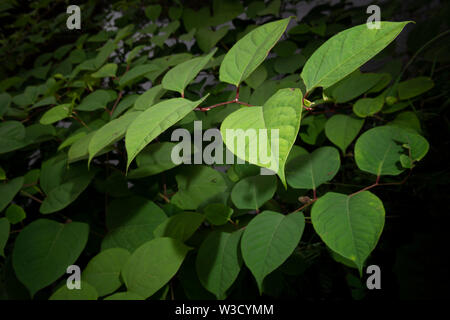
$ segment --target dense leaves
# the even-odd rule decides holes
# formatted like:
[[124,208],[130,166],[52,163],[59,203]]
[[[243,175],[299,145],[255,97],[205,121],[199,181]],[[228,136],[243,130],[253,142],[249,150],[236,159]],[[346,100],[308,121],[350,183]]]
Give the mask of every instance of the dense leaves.
[[[427,153],[436,154],[429,137],[428,119],[445,114],[444,87],[436,78],[446,73],[446,50],[414,44],[414,23],[381,21],[379,29],[367,28],[365,8],[323,4],[306,11],[293,1],[215,1],[199,4],[183,1],[172,4],[114,0],[104,4],[81,0],[82,30],[68,30],[65,4],[31,0],[22,11],[13,0],[1,4],[0,132],[0,298],[70,300],[219,299],[252,299],[261,296],[308,299],[344,297],[360,298],[365,294],[364,267],[389,250],[381,235],[395,228],[387,217],[397,217],[403,208],[396,198],[413,190],[431,207],[434,194],[426,192],[428,185],[444,186],[448,179],[446,169],[423,179]],[[81,289],[69,289],[66,284],[70,265],[81,267]],[[395,4],[383,4],[383,19],[397,20]],[[409,39],[397,51],[393,42],[400,33]],[[409,225],[399,218],[400,231],[401,237],[409,231]],[[412,37],[401,30],[412,28]],[[430,110],[430,102],[442,109]]]

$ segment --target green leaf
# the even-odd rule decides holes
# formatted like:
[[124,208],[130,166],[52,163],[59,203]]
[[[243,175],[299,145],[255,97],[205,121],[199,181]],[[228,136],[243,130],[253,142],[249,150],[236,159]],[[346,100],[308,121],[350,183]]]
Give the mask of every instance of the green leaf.
[[241,180],[235,184],[232,190],[231,194],[231,198],[236,207],[240,209],[252,209],[257,210],[266,202],[272,198],[275,193],[277,186],[277,181],[275,176],[271,175],[257,175],[259,176],[248,177]]
[[302,129],[299,134],[302,141],[311,145],[315,145],[318,141],[318,139],[324,130],[327,120],[327,118],[322,114],[317,115],[312,115],[308,116],[302,121],[301,126],[302,124]]
[[10,95],[7,93],[5,92],[0,94],[0,118],[2,117],[9,107],[11,103],[12,99]]
[[227,223],[230,219],[230,218],[233,213],[233,209],[221,203],[214,203],[207,205],[203,210],[205,216],[209,223],[213,225],[223,225]]
[[329,87],[345,77],[369,60],[393,41],[402,30],[411,21],[403,22],[394,22],[380,21],[380,29],[369,29],[365,23],[340,32],[328,40],[317,49],[307,61],[302,71],[301,76],[306,86],[307,93],[314,88],[319,86],[325,88]]
[[227,34],[229,30],[229,26],[223,26],[223,27],[216,31],[209,30],[211,29],[207,27],[203,28],[199,28],[196,32],[195,35],[197,42],[198,45],[203,52],[210,52],[213,47]]
[[108,58],[111,54],[116,48],[117,44],[112,40],[110,39],[105,44],[99,51],[96,57],[95,58],[94,63],[95,69],[99,68],[106,62]]
[[[232,113],[223,121],[220,129],[224,141],[228,149],[234,153],[237,157],[264,168],[268,168],[277,173],[286,188],[285,171],[285,164],[290,151],[296,139],[300,124],[302,107],[301,106],[302,95],[300,89],[288,89],[279,90],[261,107],[242,108]],[[265,131],[260,129],[267,129],[267,140],[263,139]],[[270,156],[261,147],[261,145],[270,151]],[[235,130],[228,134],[228,129]],[[278,139],[274,133],[278,132]],[[262,154],[267,158],[263,159]]]
[[174,163],[171,158],[171,153],[173,148],[177,146],[177,143],[167,142],[163,142],[159,143],[155,143],[151,144],[145,148],[137,155],[136,160],[138,167],[139,168],[129,171],[127,177],[130,179],[137,179],[145,177],[154,175],[165,171],[175,167],[179,165]]
[[166,220],[167,217],[163,210],[151,201],[141,197],[134,196],[129,198],[121,198],[113,200],[108,207],[106,218],[106,226],[109,231],[102,243],[102,250],[110,248],[122,248],[126,249],[130,252],[134,252],[134,250],[144,243],[154,238],[153,233],[156,227]]
[[382,108],[384,104],[385,95],[383,94],[382,94],[374,98],[362,98],[357,101],[356,102],[353,106],[353,112],[358,116],[364,118],[375,114],[379,112]]
[[[56,187],[52,189],[42,203],[39,209],[42,214],[47,214],[56,212],[61,210],[77,199],[80,194],[86,189],[96,174],[96,170],[87,171],[83,170],[73,170],[79,174],[72,177]],[[76,168],[81,169],[81,167]]]
[[122,284],[120,277],[121,270],[131,255],[127,250],[120,248],[113,248],[102,251],[89,261],[89,262],[82,274],[82,280],[88,283],[94,287],[100,297],[111,293],[117,290]]
[[50,109],[44,113],[40,120],[40,123],[45,125],[54,123],[70,116],[71,114],[71,105],[70,103],[68,104],[64,104],[56,106]]
[[229,83],[238,86],[263,62],[272,48],[280,38],[284,32],[290,20],[290,18],[279,20],[265,24],[253,30],[237,42],[228,52],[225,56],[222,62],[219,73],[220,75],[220,81]]
[[155,104],[162,97],[166,91],[162,88],[162,85],[156,85],[148,90],[137,98],[134,104],[133,110],[139,110],[144,111]]
[[289,161],[287,168],[287,179],[288,183],[292,188],[307,189],[317,189],[322,184],[333,179],[333,178],[337,173],[340,167],[340,157],[337,148],[325,146],[317,149],[309,154],[302,154]]
[[303,214],[299,212],[283,215],[279,213],[271,211],[264,211],[251,220],[245,229],[241,242],[242,255],[245,263],[252,273],[256,280],[260,293],[262,293],[262,287],[263,281],[266,276],[277,268],[291,255],[298,244],[303,233],[305,224]]
[[106,109],[108,103],[116,99],[117,95],[114,91],[108,90],[96,90],[84,98],[79,105],[75,107],[76,110],[83,111],[93,111],[101,109]]
[[221,174],[221,173],[207,166],[188,166],[175,177],[178,185],[178,192],[171,198],[171,203],[185,210],[196,210],[201,205],[216,200],[225,194],[228,195],[226,192],[228,188],[225,178]]
[[28,144],[25,140],[26,133],[25,128],[19,121],[5,121],[0,123],[0,154],[5,153],[19,149]]
[[65,300],[63,301],[72,300],[98,300],[98,294],[93,286],[85,281],[81,281],[80,286],[82,287],[79,289],[70,289],[65,285],[63,285],[50,296],[49,300]]
[[117,68],[118,68],[117,64],[113,63],[109,63],[100,68],[99,70],[91,74],[92,77],[95,78],[114,77],[116,76]]
[[161,5],[148,5],[145,10],[145,14],[148,19],[156,22],[161,13],[162,9]]
[[331,96],[335,99],[336,103],[344,103],[349,101],[363,94],[376,85],[382,78],[384,74],[370,73],[361,73],[358,69],[342,80],[337,83],[332,87],[328,88],[329,91],[331,91]]
[[435,86],[433,80],[428,77],[415,77],[417,78],[410,79],[399,83],[397,88],[400,101],[401,100],[405,100],[413,98],[422,94],[428,91]]
[[133,120],[134,121],[141,112],[132,112],[124,115],[108,123],[99,129],[95,131],[92,137],[89,142],[88,149],[89,155],[88,166],[91,161],[101,150],[110,145],[118,141],[124,137],[127,129]]
[[184,62],[176,66],[167,72],[162,81],[162,85],[164,89],[178,92],[184,97],[184,91],[187,86],[197,75],[206,65],[217,50],[217,48],[204,57],[197,57],[190,60]]
[[61,184],[62,184],[67,164],[67,160],[65,155],[60,153],[60,154],[53,157],[43,162],[41,168],[39,180],[40,186],[44,192],[48,195],[50,192],[52,190]]
[[139,294],[145,299],[151,296],[164,286],[175,274],[178,270],[186,255],[190,248],[186,246],[182,243],[175,239],[169,238],[157,238],[143,244],[133,253],[128,261],[123,268],[122,275],[128,290]]
[[[402,154],[409,156],[409,152],[412,161],[419,161],[427,154],[429,147],[428,142],[421,136],[414,132],[403,129],[399,127],[391,126],[379,126],[371,129],[363,133],[357,140],[355,146],[355,160],[359,169],[377,175],[398,175],[405,170],[400,165],[400,158]],[[405,148],[405,143],[409,148]]]
[[27,226],[20,232],[16,240],[13,252],[12,259],[14,270],[18,278],[27,288],[33,297],[38,290],[39,290],[49,285],[65,274],[67,267],[75,263],[87,243],[89,231],[89,225],[84,223],[74,222],[64,224],[45,219],[38,219]]
[[191,111],[199,105],[207,96],[206,96],[201,99],[193,102],[183,98],[175,98],[160,102],[142,113],[131,123],[126,132],[125,143],[128,156],[127,166],[127,170],[132,161],[141,150],[155,138],[167,129],[186,116]]
[[360,131],[364,123],[364,120],[356,119],[349,116],[341,114],[337,114],[328,119],[325,126],[325,133],[327,137],[330,141],[341,149],[344,155],[347,148],[350,144],[356,137]]
[[160,68],[158,65],[154,64],[145,64],[143,65],[139,65],[131,69],[126,73],[122,76],[120,77],[119,84],[120,87],[124,87],[127,85],[131,84],[138,79],[148,73],[159,70]]
[[216,295],[217,299],[225,299],[227,291],[235,281],[241,269],[243,263],[240,248],[240,240],[243,232],[243,228],[232,233],[220,232],[216,231],[209,234],[203,242],[199,249],[196,260],[196,266],[197,274],[202,284],[207,290]]
[[183,213],[175,214],[161,223],[154,231],[155,238],[162,237],[169,237],[184,242],[190,238],[203,222],[205,218],[204,216],[198,213],[192,212],[185,212]]
[[328,247],[345,258],[355,262],[361,274],[365,260],[375,247],[383,229],[385,217],[385,212],[381,200],[369,191],[364,191],[350,196],[342,194],[330,192],[319,198],[314,204],[311,211],[311,220],[315,230]]
[[4,250],[5,247],[9,237],[10,228],[10,224],[7,218],[0,218],[0,256],[1,256],[5,257]]
[[265,65],[260,65],[245,81],[246,84],[252,88],[255,89],[261,85],[267,78],[268,74],[267,69],[263,66]]
[[420,121],[415,112],[410,111],[406,111],[406,112],[399,113],[395,118],[394,120],[389,122],[388,125],[400,127],[407,130],[411,130],[416,132],[420,134],[422,132],[421,127]]
[[119,292],[109,296],[104,299],[105,300],[144,300],[144,298],[136,293],[128,291],[126,292]]
[[5,213],[6,218],[9,220],[10,224],[16,224],[20,222],[24,219],[26,218],[26,214],[23,208],[22,207],[15,204],[11,204],[7,209]]
[[17,177],[13,179],[6,183],[0,183],[0,212],[10,203],[22,187],[23,185],[24,177]]

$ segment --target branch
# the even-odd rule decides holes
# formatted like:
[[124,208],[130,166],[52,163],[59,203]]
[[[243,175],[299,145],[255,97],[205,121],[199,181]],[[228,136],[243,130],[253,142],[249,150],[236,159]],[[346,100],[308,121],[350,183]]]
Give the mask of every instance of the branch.
[[120,91],[118,96],[112,108],[109,112],[109,114],[111,117],[113,113],[118,104],[122,97],[123,93],[123,91]]

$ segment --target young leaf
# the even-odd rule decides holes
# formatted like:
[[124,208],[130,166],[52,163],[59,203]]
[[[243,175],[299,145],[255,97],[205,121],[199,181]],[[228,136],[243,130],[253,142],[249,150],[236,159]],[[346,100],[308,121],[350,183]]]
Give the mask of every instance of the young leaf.
[[217,231],[210,233],[200,246],[196,260],[196,266],[197,274],[202,284],[207,290],[216,295],[218,299],[226,299],[226,292],[235,281],[240,271],[242,264],[242,258],[240,250],[240,240],[243,232],[243,228],[232,233],[221,232]]
[[315,189],[323,183],[332,180],[337,173],[340,167],[340,157],[337,148],[325,146],[317,149],[310,154],[302,154],[289,161],[287,168],[287,180],[289,185],[294,188],[307,189]]
[[380,95],[374,98],[362,98],[356,101],[356,102],[353,106],[353,112],[359,117],[364,118],[375,114],[381,110],[384,104],[385,97],[385,93]]
[[26,218],[26,214],[23,208],[22,207],[15,204],[11,204],[7,209],[5,213],[6,218],[9,220],[10,224],[16,224],[22,221]]
[[360,131],[364,123],[364,120],[358,119],[353,118],[349,116],[341,114],[337,114],[328,119],[325,126],[325,133],[328,139],[332,142],[342,150],[343,154],[345,154],[346,149],[350,144],[356,137]]
[[102,251],[90,260],[82,274],[82,281],[87,282],[95,288],[100,297],[111,293],[117,290],[122,284],[120,277],[120,275],[122,268],[131,255],[127,250],[120,248],[113,248]]
[[131,123],[126,132],[125,143],[128,156],[127,166],[127,170],[132,161],[141,150],[155,138],[167,129],[186,116],[191,111],[207,98],[207,95],[201,99],[193,102],[183,98],[175,98],[161,102],[148,109],[142,113]]
[[20,232],[16,240],[13,252],[12,259],[14,270],[18,278],[27,288],[32,296],[39,290],[47,286],[55,281],[65,273],[68,266],[74,264],[87,243],[89,231],[89,225],[84,223],[74,222],[64,224],[46,219],[38,219],[27,226]]
[[369,29],[366,24],[359,25],[341,32],[337,34],[328,40],[316,50],[306,63],[302,71],[301,76],[306,86],[307,92],[311,92],[312,88],[319,87],[327,88],[345,77],[369,60],[393,41],[402,30],[411,21],[401,22],[394,22],[380,21],[380,29]]
[[235,206],[240,209],[250,209],[257,210],[266,202],[272,198],[275,193],[277,186],[277,180],[275,176],[271,175],[256,175],[258,176],[248,177],[243,179],[236,183],[233,188],[231,194],[231,198]]
[[113,63],[109,63],[100,68],[99,70],[91,74],[92,77],[95,78],[116,77],[116,72],[118,67],[117,64]]
[[314,204],[311,211],[311,220],[315,230],[329,248],[346,258],[354,262],[361,273],[364,262],[370,253],[375,247],[383,229],[385,217],[385,212],[381,200],[369,191],[366,191],[349,196],[333,192],[329,192],[317,200]]
[[409,152],[412,161],[419,161],[425,156],[429,149],[429,145],[426,139],[416,133],[394,126],[379,126],[371,129],[363,133],[356,142],[355,147],[355,160],[359,169],[377,175],[398,175],[405,170],[398,165],[400,162],[400,158],[402,154],[409,156]]
[[255,277],[260,293],[262,293],[262,286],[264,278],[270,273],[280,266],[292,253],[298,244],[303,233],[305,224],[303,214],[299,212],[293,213],[286,215],[271,211],[264,211],[251,220],[247,226],[242,237],[241,244],[242,255],[245,263]]
[[80,284],[80,289],[70,289],[64,284],[50,296],[49,300],[62,300],[66,301],[71,300],[98,300],[98,294],[94,286],[82,280]]
[[206,56],[202,57],[197,57],[190,60],[184,62],[176,66],[167,72],[162,81],[162,85],[164,89],[169,90],[175,91],[179,92],[184,97],[184,90],[187,86],[197,75],[204,67],[215,53],[218,49],[216,48]]
[[183,242],[189,239],[199,227],[203,222],[205,217],[199,213],[191,212],[186,212],[182,213],[176,214],[163,222],[153,231],[155,238],[160,237],[170,237],[178,240]]
[[59,121],[70,116],[71,112],[71,105],[70,103],[68,104],[64,104],[56,106],[50,109],[44,113],[40,120],[40,123],[45,125],[46,124],[51,124],[55,122]]
[[279,20],[265,24],[250,32],[241,39],[228,51],[223,60],[219,71],[220,81],[229,83],[238,86],[263,62],[272,48],[280,38],[284,32],[290,20],[290,18]]
[[154,239],[145,243],[137,249],[131,256],[123,268],[122,275],[128,290],[137,293],[146,299],[155,293],[165,285],[175,274],[178,270],[186,255],[190,248],[186,246],[182,243],[175,239],[163,237]]

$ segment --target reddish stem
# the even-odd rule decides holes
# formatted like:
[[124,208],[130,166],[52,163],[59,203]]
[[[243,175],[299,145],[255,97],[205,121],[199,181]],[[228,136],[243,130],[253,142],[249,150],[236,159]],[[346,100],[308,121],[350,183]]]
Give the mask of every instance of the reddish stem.
[[112,111],[109,111],[110,116],[112,116],[113,113],[118,104],[122,97],[123,93],[123,91],[120,91],[118,96],[111,110]]

